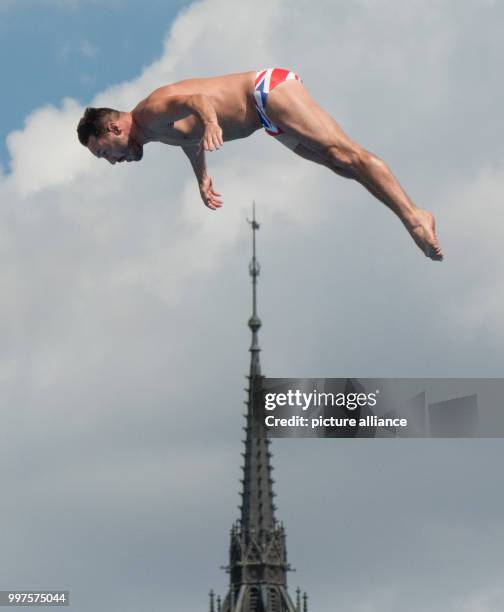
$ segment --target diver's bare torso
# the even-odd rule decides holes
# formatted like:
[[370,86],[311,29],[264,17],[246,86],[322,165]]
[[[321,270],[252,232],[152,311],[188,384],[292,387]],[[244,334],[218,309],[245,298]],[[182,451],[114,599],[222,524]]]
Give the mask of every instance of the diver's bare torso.
[[133,120],[151,142],[160,142],[171,145],[182,146],[199,145],[203,134],[203,125],[194,113],[171,122],[167,122],[164,113],[155,110],[164,99],[176,95],[204,94],[209,100],[216,112],[219,124],[223,131],[223,140],[228,141],[247,137],[262,126],[258,117],[253,98],[255,71],[215,77],[192,79],[182,81],[159,88],[138,104],[132,112]]

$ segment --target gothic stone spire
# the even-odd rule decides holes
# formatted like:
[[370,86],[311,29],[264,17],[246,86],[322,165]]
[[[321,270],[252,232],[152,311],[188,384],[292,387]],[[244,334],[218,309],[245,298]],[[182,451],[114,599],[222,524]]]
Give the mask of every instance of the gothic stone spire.
[[276,520],[275,513],[271,458],[270,441],[267,437],[261,400],[263,379],[260,366],[258,333],[261,325],[257,312],[257,284],[260,268],[256,255],[256,233],[260,226],[256,220],[254,203],[252,220],[248,220],[252,230],[252,259],[249,266],[249,272],[252,279],[252,315],[248,322],[252,335],[250,350],[251,356],[246,402],[247,407],[243,459],[244,457],[240,512],[240,518],[231,528],[230,561],[227,570],[230,576],[229,592],[222,605],[222,612],[297,612],[287,590],[287,572],[290,568],[287,562],[285,530]]

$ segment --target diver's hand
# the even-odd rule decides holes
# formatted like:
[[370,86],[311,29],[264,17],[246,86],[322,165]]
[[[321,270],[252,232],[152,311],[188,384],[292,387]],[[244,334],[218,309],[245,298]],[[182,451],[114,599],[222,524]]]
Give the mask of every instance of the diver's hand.
[[215,192],[213,188],[212,180],[208,175],[200,182],[199,186],[201,197],[205,205],[212,210],[215,210],[221,207],[223,203],[221,198],[221,194]]
[[201,142],[201,148],[205,151],[213,151],[219,149],[223,144],[223,133],[221,128],[217,122],[212,121],[205,123],[203,136]]

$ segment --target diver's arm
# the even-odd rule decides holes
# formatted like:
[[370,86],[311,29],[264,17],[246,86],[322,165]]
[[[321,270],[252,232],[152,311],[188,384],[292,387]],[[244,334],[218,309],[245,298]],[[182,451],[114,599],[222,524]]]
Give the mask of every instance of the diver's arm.
[[208,176],[206,168],[205,151],[198,145],[191,145],[189,146],[182,146],[183,151],[187,156],[191,164],[195,174],[200,192],[201,197],[205,205],[210,209],[215,210],[223,205],[219,194],[213,190],[212,179]]

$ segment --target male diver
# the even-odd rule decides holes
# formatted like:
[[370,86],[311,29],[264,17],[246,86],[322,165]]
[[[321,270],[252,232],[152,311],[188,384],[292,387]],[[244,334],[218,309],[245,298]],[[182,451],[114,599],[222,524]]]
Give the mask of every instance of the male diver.
[[431,212],[417,208],[402,188],[384,161],[348,138],[336,121],[313,100],[295,72],[279,68],[271,68],[253,72],[246,72],[215,77],[184,80],[156,89],[143,100],[129,113],[106,108],[87,108],[77,127],[79,140],[98,158],[104,158],[112,164],[125,161],[141,161],[143,154],[143,146],[150,142],[160,142],[181,147],[191,163],[197,179],[202,200],[209,209],[216,210],[222,206],[221,195],[216,192],[206,168],[205,152],[217,150],[227,141],[244,138],[261,128],[303,158],[325,166],[341,176],[356,180],[398,216],[418,246],[426,256],[438,261],[443,260],[443,253],[435,233],[435,221]]

